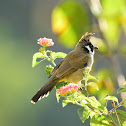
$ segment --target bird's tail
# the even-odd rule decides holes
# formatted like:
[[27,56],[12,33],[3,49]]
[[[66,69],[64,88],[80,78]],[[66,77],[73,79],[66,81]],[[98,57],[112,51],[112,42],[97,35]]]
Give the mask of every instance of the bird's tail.
[[48,82],[40,89],[39,90],[31,100],[32,101],[30,102],[35,104],[37,101],[43,99],[41,98],[47,97],[53,88],[56,84],[56,82],[57,84],[59,80],[57,79],[54,80],[52,79]]

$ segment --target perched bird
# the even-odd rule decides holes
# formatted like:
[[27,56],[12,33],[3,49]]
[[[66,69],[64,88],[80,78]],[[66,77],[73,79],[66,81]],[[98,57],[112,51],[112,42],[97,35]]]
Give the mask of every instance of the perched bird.
[[94,60],[94,49],[98,49],[98,47],[92,45],[92,43],[90,41],[91,36],[95,34],[93,33],[85,33],[81,38],[74,49],[69,53],[67,55],[52,71],[49,77],[50,77],[49,81],[39,90],[31,100],[31,102],[35,104],[37,101],[43,98],[48,96],[51,91],[58,82],[64,81],[74,83],[76,83],[82,80],[84,76],[83,72],[85,71],[88,66],[91,70]]

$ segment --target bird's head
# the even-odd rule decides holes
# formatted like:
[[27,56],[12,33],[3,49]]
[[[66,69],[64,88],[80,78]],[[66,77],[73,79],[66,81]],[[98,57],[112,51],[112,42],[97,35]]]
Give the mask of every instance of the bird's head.
[[90,33],[86,32],[81,38],[78,43],[77,46],[78,48],[78,46],[84,49],[85,52],[89,53],[93,53],[94,51],[94,49],[98,49],[98,47],[96,46],[92,46],[94,45],[90,42],[90,38],[94,35],[94,33]]

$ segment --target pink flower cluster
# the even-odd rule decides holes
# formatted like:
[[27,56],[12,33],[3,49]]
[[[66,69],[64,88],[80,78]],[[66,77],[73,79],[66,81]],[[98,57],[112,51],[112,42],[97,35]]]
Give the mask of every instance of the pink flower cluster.
[[59,87],[61,88],[57,90],[57,92],[59,95],[60,96],[65,96],[69,93],[73,93],[79,90],[78,89],[80,86],[77,84],[71,83],[65,86]]
[[50,46],[53,46],[54,45],[54,41],[53,43],[52,39],[49,39],[45,37],[44,38],[40,38],[36,41],[39,41],[37,43],[42,46],[48,46],[46,47]]

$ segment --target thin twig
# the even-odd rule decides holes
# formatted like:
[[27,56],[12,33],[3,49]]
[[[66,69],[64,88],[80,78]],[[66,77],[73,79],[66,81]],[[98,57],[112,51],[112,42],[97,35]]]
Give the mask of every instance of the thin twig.
[[111,126],[116,126],[112,120],[109,122],[113,125]]
[[[116,109],[115,109],[115,113],[119,124],[119,126],[121,126],[121,124],[117,113]],[[115,108],[115,104],[115,102],[113,100],[112,103],[113,108]]]
[[117,106],[114,106],[116,107],[112,109],[107,113],[110,114],[123,104],[126,100],[125,98],[124,100],[120,102]]

